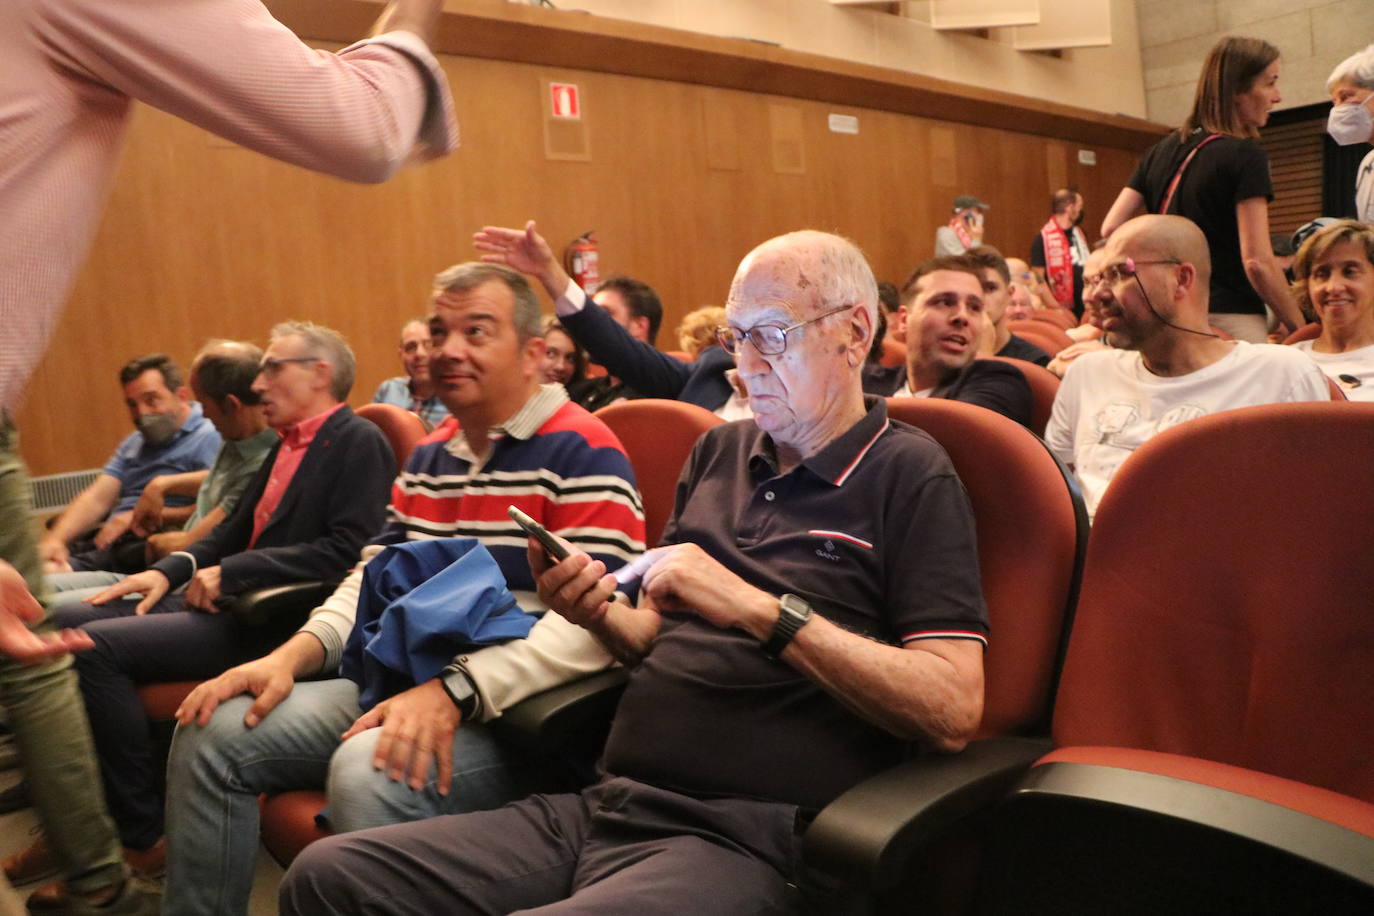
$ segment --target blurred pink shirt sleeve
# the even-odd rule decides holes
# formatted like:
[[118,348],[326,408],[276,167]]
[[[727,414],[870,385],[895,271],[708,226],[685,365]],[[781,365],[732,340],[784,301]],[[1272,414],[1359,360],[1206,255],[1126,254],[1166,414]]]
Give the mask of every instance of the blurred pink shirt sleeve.
[[310,48],[273,17],[260,0],[0,0],[0,214],[0,409],[16,410],[25,384],[42,355],[96,227],[112,180],[131,99],[140,100],[262,154],[352,181],[380,182],[405,164],[446,154],[458,146],[458,131],[446,78],[435,57],[418,35],[397,31],[362,41],[336,54]]

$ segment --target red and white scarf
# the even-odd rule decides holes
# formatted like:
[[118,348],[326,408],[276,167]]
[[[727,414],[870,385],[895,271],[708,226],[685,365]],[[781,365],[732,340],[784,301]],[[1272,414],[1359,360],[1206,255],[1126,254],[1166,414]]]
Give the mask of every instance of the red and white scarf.
[[1074,302],[1074,275],[1070,240],[1066,231],[1058,225],[1057,221],[1052,217],[1042,228],[1040,233],[1044,248],[1046,276],[1055,299],[1059,304],[1072,309]]
[[961,214],[956,214],[948,223],[949,227],[953,230],[966,250],[967,249],[974,247],[971,235],[970,235],[967,222]]

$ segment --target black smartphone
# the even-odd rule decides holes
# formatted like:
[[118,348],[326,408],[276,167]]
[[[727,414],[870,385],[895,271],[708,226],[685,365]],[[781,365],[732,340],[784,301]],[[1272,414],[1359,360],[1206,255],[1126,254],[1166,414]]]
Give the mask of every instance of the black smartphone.
[[512,505],[508,507],[508,515],[524,530],[539,541],[553,562],[560,562],[570,557],[570,552],[567,547],[551,535],[545,527],[518,508]]

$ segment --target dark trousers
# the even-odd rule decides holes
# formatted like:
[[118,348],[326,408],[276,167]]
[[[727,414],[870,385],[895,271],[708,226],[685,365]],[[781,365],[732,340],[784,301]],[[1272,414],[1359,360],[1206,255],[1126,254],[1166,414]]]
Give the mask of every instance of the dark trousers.
[[59,627],[81,626],[95,641],[95,649],[75,655],[76,669],[101,768],[107,802],[124,846],[144,850],[163,835],[163,802],[157,773],[161,765],[136,688],[142,684],[207,679],[239,663],[265,655],[289,634],[283,631],[246,628],[229,612],[214,614],[186,610],[182,595],[168,595],[145,616],[135,616],[136,600],[118,600],[102,606],[65,604],[54,615]]
[[738,799],[699,800],[622,778],[610,778],[577,794],[535,796],[493,811],[442,817],[337,836],[311,845],[296,859],[279,889],[280,913],[307,916],[322,914],[573,914],[608,916],[784,914],[790,912],[788,883],[797,856],[796,807]]

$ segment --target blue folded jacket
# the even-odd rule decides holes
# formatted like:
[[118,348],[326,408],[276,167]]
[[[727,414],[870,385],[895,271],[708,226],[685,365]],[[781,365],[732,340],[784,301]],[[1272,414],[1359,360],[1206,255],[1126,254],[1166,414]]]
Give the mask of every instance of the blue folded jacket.
[[451,538],[407,542],[385,548],[365,566],[354,627],[343,652],[340,673],[360,686],[359,704],[365,711],[392,695],[436,677],[459,654],[482,646],[527,636],[538,617],[521,610],[507,587],[503,573],[484,546],[474,538]]

